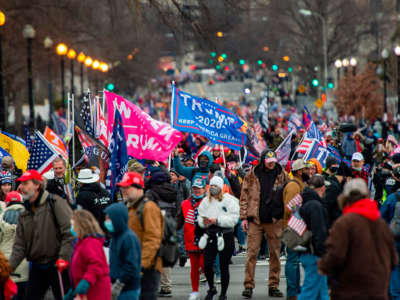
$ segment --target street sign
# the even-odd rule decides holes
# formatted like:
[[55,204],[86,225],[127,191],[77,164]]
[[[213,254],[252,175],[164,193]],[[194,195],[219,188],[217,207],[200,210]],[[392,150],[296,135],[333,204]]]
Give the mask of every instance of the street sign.
[[315,106],[320,109],[320,107],[321,109],[324,103],[319,97],[314,103]]
[[298,92],[302,94],[305,93],[306,89],[304,85],[299,85],[298,90]]

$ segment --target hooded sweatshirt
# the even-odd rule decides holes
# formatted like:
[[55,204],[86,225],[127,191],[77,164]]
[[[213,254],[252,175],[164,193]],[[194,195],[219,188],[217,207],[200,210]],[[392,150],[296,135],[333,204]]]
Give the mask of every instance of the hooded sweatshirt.
[[213,162],[212,154],[208,151],[204,151],[198,157],[199,161],[202,156],[206,156],[208,159],[208,166],[206,167],[186,167],[182,165],[179,156],[174,156],[174,160],[173,161],[174,167],[178,173],[183,175],[184,176],[193,183],[196,178],[206,179],[204,180],[208,181],[208,177],[209,169]]
[[139,241],[136,235],[128,226],[128,209],[121,203],[115,203],[106,208],[105,212],[109,217],[113,223],[114,231],[112,234],[110,249],[110,276],[113,283],[118,279],[121,282],[125,284],[123,291],[136,290],[140,288],[141,280],[140,271],[141,273],[141,250]]

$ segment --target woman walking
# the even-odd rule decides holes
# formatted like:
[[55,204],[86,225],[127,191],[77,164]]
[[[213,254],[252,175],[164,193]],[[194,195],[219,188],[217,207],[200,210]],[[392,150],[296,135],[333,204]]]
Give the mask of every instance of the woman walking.
[[237,198],[227,193],[223,193],[224,180],[220,177],[214,176],[210,181],[209,195],[203,199],[198,209],[198,220],[200,227],[204,228],[206,232],[200,239],[199,244],[200,249],[204,249],[204,257],[205,273],[209,288],[206,298],[206,300],[212,300],[217,293],[214,283],[214,260],[219,252],[221,275],[221,292],[218,300],[225,300],[227,291],[229,284],[229,263],[233,253],[234,247],[234,228],[239,219],[239,202]]
[[104,234],[94,216],[88,210],[78,210],[73,213],[71,224],[71,232],[77,239],[73,255],[71,261],[71,268],[70,273],[74,289],[71,288],[63,300],[72,300],[77,295],[86,295],[87,300],[111,300],[111,283],[109,275],[109,269],[103,248],[104,240]]

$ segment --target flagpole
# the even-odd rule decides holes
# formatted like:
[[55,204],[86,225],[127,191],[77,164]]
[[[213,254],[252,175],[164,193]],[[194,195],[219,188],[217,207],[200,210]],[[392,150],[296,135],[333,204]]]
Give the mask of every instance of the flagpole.
[[68,93],[67,108],[67,131],[70,130],[71,121],[70,120],[70,100],[69,102],[70,97],[70,93]]
[[[174,105],[173,107],[174,101],[174,96],[176,87],[175,86],[175,81],[172,81],[171,101],[170,108],[171,106],[170,115],[170,124],[172,128],[173,126],[173,119]],[[171,170],[172,160],[172,151],[169,155],[168,160],[168,170]]]
[[72,104],[71,102],[72,108],[72,123],[73,127],[72,136],[72,148],[73,146],[72,152],[73,160],[73,164],[75,164],[75,123],[74,125],[75,121],[74,112],[75,112],[74,105],[74,94],[72,94],[72,99],[71,97]]
[[105,89],[103,89],[102,105],[102,109],[104,115],[105,113]]

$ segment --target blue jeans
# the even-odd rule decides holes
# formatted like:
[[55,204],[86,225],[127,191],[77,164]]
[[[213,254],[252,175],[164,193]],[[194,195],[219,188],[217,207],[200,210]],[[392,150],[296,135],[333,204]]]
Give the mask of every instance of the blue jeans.
[[239,220],[239,222],[237,226],[238,226],[237,229],[237,235],[238,243],[240,246],[244,246],[246,242],[246,236],[247,236],[245,232],[243,230],[241,226],[241,222],[243,221]]
[[392,300],[400,300],[400,265],[397,265],[393,271],[392,271],[390,279],[390,294],[392,298]]
[[219,254],[219,252],[216,257],[215,264],[215,273],[216,277],[221,277],[220,261]]
[[184,256],[187,257],[187,255],[185,249],[184,239],[183,228],[177,231],[178,237],[178,251],[180,256]]
[[297,299],[300,300],[329,300],[329,295],[327,281],[327,277],[318,274],[318,268],[317,263],[318,257],[308,253],[301,255],[300,260],[305,272],[305,276],[301,292]]
[[285,268],[285,274],[287,281],[287,297],[292,297],[297,295],[301,292],[300,285],[300,253],[287,248],[287,258]]
[[136,290],[132,290],[124,292],[123,292],[119,295],[118,300],[138,300],[140,295],[140,288]]

